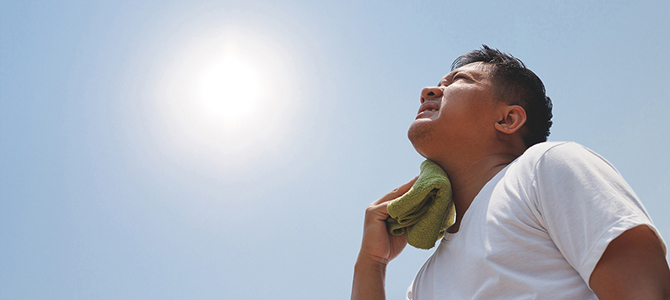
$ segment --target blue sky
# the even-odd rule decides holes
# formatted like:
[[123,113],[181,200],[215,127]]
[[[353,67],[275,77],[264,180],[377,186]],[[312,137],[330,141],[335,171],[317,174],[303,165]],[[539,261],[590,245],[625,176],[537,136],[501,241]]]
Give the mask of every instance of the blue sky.
[[[637,193],[665,239],[670,239],[670,160],[665,152],[670,146],[665,120],[670,111],[670,41],[669,1],[563,1],[465,2],[459,1],[1,1],[0,6],[0,299],[341,299],[349,296],[353,267],[361,237],[363,211],[368,204],[416,175],[422,159],[406,140],[406,130],[416,114],[420,88],[435,84],[447,71],[454,58],[485,43],[519,57],[542,78],[555,105],[551,141],[574,140],[594,150],[613,163]],[[223,102],[204,104],[202,95],[219,95],[203,87],[212,66],[226,64],[227,57],[251,71],[230,89],[242,91]],[[406,288],[431,251],[408,248],[388,269],[387,288],[389,299],[403,299]]]

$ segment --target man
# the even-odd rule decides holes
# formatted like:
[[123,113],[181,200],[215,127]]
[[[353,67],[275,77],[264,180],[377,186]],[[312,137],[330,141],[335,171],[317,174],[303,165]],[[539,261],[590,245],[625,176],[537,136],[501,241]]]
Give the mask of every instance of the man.
[[[648,216],[632,191],[612,166],[596,154],[575,143],[545,143],[551,124],[551,102],[540,79],[518,59],[483,45],[483,48],[460,57],[452,64],[452,71],[435,87],[423,88],[419,112],[407,135],[418,153],[442,167],[451,181],[456,218],[432,256],[419,272],[408,291],[407,299],[670,299],[670,269],[665,258],[666,248]],[[352,299],[384,299],[384,277],[387,264],[401,252],[406,244],[405,236],[393,236],[386,230],[387,204],[409,190],[416,178],[374,202],[366,210],[362,245],[355,266]]]

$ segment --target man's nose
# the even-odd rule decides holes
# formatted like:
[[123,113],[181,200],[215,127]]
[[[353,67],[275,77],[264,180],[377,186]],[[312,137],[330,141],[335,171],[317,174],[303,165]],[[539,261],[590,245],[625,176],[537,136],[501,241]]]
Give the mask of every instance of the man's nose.
[[428,99],[441,98],[442,96],[442,89],[438,87],[426,87],[422,89],[421,94],[421,103]]

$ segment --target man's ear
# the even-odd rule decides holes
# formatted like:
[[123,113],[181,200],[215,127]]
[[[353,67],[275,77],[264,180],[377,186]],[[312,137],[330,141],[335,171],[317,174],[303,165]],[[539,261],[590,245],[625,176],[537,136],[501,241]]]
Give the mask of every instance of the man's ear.
[[497,130],[503,133],[510,134],[518,131],[525,123],[527,119],[526,112],[521,106],[517,105],[507,105],[504,110],[500,121],[493,125]]

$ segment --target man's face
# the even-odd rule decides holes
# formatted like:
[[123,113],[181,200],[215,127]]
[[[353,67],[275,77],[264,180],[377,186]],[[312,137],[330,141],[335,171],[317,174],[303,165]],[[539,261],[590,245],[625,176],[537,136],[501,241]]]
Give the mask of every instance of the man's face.
[[461,153],[471,150],[473,146],[482,145],[484,140],[491,134],[498,117],[496,113],[496,101],[494,101],[494,86],[490,77],[491,66],[478,62],[466,65],[451,72],[440,81],[437,87],[428,87],[423,89],[421,93],[421,104],[415,120],[410,126],[408,136],[417,151],[426,158],[434,159],[443,154]]

